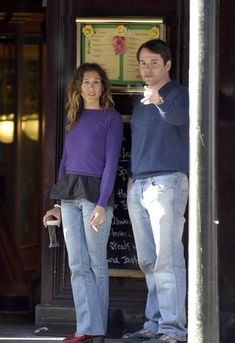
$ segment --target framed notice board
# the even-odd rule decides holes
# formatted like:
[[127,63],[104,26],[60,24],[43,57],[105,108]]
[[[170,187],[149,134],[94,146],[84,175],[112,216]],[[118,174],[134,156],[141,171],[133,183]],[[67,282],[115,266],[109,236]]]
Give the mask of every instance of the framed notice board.
[[134,88],[142,87],[142,81],[139,72],[138,64],[136,58],[136,53],[139,46],[146,41],[151,39],[158,38],[165,40],[165,25],[162,17],[157,18],[99,18],[76,18],[77,30],[77,65],[86,62],[95,62],[101,65],[107,71],[112,87],[118,86],[121,89],[128,91],[128,87]]

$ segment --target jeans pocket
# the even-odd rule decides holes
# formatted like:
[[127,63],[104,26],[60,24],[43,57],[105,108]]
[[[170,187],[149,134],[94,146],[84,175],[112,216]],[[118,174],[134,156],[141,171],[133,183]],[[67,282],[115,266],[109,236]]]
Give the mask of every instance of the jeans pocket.
[[179,187],[179,185],[182,190],[188,191],[188,178],[186,174],[179,172],[176,173],[166,174],[152,177],[151,179],[153,187],[158,187],[159,190],[163,190],[172,189]]
[[153,186],[159,189],[160,190],[165,190],[174,188],[174,187],[176,176],[175,174],[167,174],[163,175],[153,176],[151,179],[152,186]]

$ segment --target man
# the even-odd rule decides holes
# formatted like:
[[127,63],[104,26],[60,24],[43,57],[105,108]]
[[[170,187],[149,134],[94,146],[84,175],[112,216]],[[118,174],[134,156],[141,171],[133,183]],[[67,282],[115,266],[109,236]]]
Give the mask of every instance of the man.
[[184,251],[182,241],[183,228],[185,220],[184,216],[188,195],[188,186],[189,112],[188,89],[175,81],[171,80],[169,73],[171,66],[171,53],[167,45],[162,40],[150,40],[139,47],[137,54],[141,76],[146,84],[145,88],[144,97],[134,108],[132,119],[131,177],[128,183],[128,208],[133,230],[136,245],[139,264],[145,275],[148,291],[145,313],[147,320],[140,331],[133,333],[125,334],[124,338],[154,339],[154,343],[166,342],[171,343],[186,341],[186,316],[185,312],[186,278]]

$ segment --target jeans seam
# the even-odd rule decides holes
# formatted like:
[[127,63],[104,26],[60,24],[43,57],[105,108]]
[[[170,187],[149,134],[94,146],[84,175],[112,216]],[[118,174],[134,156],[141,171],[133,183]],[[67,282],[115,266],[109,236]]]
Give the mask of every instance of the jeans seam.
[[[176,306],[175,310],[176,312],[177,324],[179,324],[179,307],[178,290],[178,284],[177,280],[175,267],[173,261],[174,256],[173,255],[173,251],[174,251],[173,247],[174,243],[175,243],[173,238],[174,236],[172,233],[172,245],[171,252],[173,274],[176,287],[175,294],[176,299],[175,300]],[[174,184],[173,199],[173,219],[175,216],[175,190],[175,186]],[[177,180],[179,177],[179,175],[177,175]],[[177,181],[176,184],[177,185],[178,185]]]

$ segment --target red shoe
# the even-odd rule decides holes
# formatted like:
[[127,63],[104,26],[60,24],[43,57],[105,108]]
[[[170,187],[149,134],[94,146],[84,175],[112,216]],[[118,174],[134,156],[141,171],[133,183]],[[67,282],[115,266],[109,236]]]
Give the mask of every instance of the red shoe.
[[62,341],[69,343],[104,343],[104,336],[100,335],[95,336],[87,335],[79,336],[79,337],[74,334],[69,336],[68,336]]

